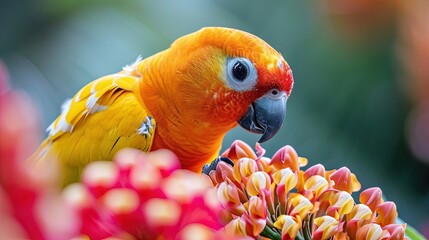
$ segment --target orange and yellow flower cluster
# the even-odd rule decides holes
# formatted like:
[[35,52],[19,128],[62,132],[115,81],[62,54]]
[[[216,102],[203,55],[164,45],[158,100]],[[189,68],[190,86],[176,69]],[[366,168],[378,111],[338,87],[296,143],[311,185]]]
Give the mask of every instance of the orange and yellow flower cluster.
[[359,190],[361,186],[354,174],[346,167],[328,171],[320,164],[312,166],[304,171],[299,168],[307,164],[307,160],[298,156],[295,150],[289,146],[285,146],[275,153],[271,159],[264,156],[265,150],[256,144],[257,154],[244,142],[236,141],[223,155],[236,163],[233,165],[220,161],[214,170],[208,173],[217,190],[217,195],[224,209],[223,220],[227,222],[225,229],[227,234],[237,236],[264,237],[275,239],[354,239],[362,240],[369,239],[404,239],[405,225],[395,223],[398,214],[394,203],[389,201],[384,202],[380,188],[369,188],[360,193],[359,202],[355,202],[351,194]]

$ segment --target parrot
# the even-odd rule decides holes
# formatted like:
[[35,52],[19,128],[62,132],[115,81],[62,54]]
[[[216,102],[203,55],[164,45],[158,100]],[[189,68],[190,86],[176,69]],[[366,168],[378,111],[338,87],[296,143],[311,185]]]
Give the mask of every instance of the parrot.
[[144,59],[139,56],[135,62],[122,68],[119,72],[101,77],[89,83],[63,104],[61,113],[47,129],[48,136],[41,144],[32,157],[33,164],[38,164],[50,158],[58,162],[63,180],[69,183],[78,181],[84,167],[91,162],[99,160],[111,160],[118,151],[124,148],[135,148],[145,152],[154,151],[158,149],[170,149],[178,158],[182,168],[201,173],[203,165],[218,157],[223,139],[227,132],[238,125],[251,132],[262,135],[258,142],[262,143],[272,138],[280,129],[286,114],[286,104],[292,90],[294,81],[291,68],[281,54],[263,40],[253,34],[237,29],[222,27],[205,27],[197,31],[183,36],[173,41],[169,48]]

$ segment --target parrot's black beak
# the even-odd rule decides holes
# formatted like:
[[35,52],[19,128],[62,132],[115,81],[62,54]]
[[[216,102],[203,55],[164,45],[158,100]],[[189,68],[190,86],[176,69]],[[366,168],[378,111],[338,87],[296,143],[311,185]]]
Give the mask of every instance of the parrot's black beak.
[[258,99],[250,105],[246,113],[238,122],[242,127],[251,132],[255,133],[262,134],[262,135],[258,142],[262,143],[270,139],[275,136],[275,135],[281,127],[285,117],[286,113],[286,104],[287,96],[285,92],[276,89],[272,89],[266,94]]

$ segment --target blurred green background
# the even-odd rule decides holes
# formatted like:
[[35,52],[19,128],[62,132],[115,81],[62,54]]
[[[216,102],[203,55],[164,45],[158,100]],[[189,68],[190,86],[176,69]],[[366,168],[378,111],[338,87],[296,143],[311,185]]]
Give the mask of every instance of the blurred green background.
[[[419,24],[409,17],[413,7],[401,5],[400,0],[392,0],[246,1],[205,1],[197,0],[175,1],[129,1],[107,0],[90,1],[78,0],[21,0],[17,1],[0,1],[0,58],[7,64],[13,86],[30,94],[41,113],[43,128],[47,127],[60,112],[60,105],[87,83],[101,76],[119,71],[125,65],[133,62],[139,54],[145,57],[167,48],[174,39],[205,26],[225,26],[242,29],[261,37],[282,53],[293,69],[295,80],[294,92],[289,100],[286,124],[275,138],[263,145],[268,151],[269,157],[277,149],[287,144],[293,145],[301,156],[308,157],[311,165],[321,162],[329,169],[347,166],[357,175],[364,189],[378,185],[389,199],[396,202],[400,216],[407,222],[422,230],[429,227],[429,166],[425,155],[419,154],[418,147],[414,154],[406,139],[412,138],[413,123],[409,117],[424,98],[419,82],[422,76],[413,73],[420,59],[411,53],[421,53],[418,42],[408,30]],[[229,146],[234,139],[243,139],[252,146],[259,138],[238,128],[228,134],[223,147]],[[420,149],[429,148],[428,138],[422,137],[419,143]],[[421,66],[417,71],[428,70]],[[429,53],[425,59],[429,63]]]

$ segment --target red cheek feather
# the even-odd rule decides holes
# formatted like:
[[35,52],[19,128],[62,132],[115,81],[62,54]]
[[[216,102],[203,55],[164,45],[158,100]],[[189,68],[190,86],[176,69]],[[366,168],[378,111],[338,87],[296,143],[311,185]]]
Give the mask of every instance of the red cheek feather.
[[292,71],[289,66],[284,61],[282,69],[277,67],[271,71],[265,68],[258,69],[258,76],[259,80],[255,90],[263,94],[272,89],[276,88],[281,91],[285,91],[289,97],[292,90],[294,81]]

